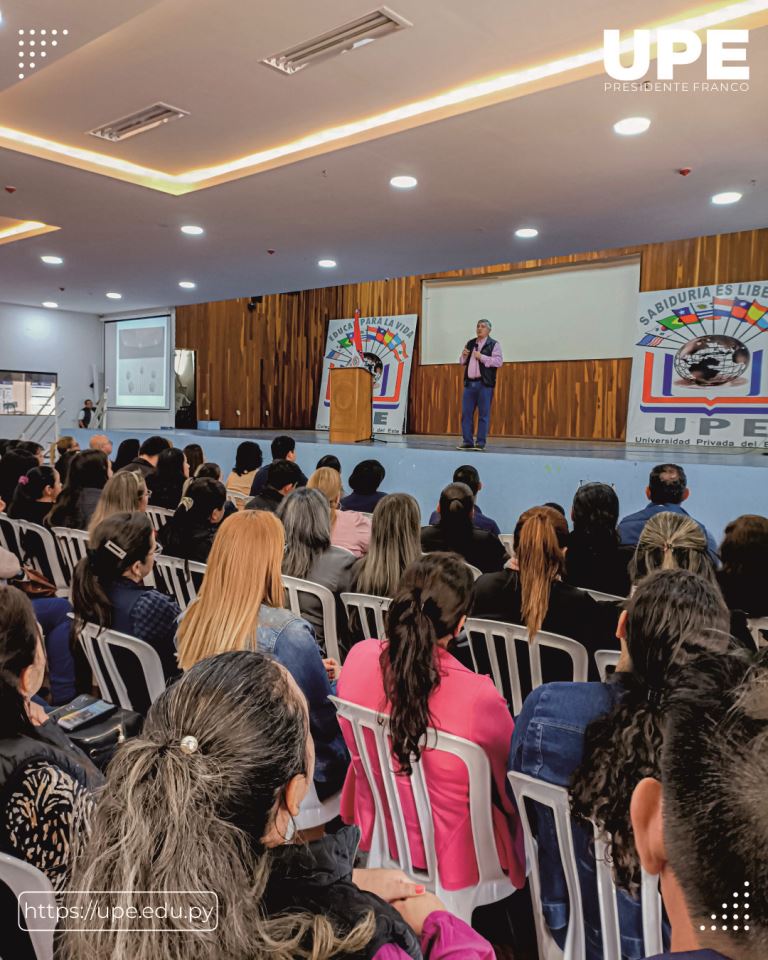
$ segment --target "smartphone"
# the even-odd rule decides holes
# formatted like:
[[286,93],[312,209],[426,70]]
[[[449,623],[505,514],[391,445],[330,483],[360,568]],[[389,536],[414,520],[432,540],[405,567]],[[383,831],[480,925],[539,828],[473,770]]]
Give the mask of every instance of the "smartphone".
[[116,706],[101,700],[97,700],[87,705],[65,714],[58,719],[58,725],[68,732],[72,732],[98,719],[103,719],[116,711]]

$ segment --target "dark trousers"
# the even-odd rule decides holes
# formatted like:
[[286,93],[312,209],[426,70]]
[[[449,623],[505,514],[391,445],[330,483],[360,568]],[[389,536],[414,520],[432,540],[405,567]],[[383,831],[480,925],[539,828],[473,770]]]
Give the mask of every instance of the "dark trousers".
[[485,386],[479,378],[478,380],[465,381],[462,403],[462,425],[463,443],[473,445],[473,425],[475,408],[478,412],[477,437],[477,446],[484,447],[486,443],[491,404],[493,396],[493,388]]

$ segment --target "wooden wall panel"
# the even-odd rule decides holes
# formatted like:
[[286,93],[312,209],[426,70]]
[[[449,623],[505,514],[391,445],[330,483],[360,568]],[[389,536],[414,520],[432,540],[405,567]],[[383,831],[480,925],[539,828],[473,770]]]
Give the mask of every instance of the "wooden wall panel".
[[[198,409],[201,416],[220,420],[224,428],[305,429],[314,425],[328,320],[352,316],[358,306],[364,315],[420,314],[423,279],[479,276],[502,272],[521,272],[640,255],[642,291],[711,283],[735,282],[768,277],[768,229],[764,229],[527,261],[266,296],[251,313],[244,298],[176,308],[176,345],[198,351]],[[508,363],[501,369],[492,414],[491,435],[588,439],[624,439],[631,364],[629,359]],[[462,370],[456,365],[421,365],[417,334],[409,396],[408,433],[459,433]],[[466,335],[457,337],[457,356]]]

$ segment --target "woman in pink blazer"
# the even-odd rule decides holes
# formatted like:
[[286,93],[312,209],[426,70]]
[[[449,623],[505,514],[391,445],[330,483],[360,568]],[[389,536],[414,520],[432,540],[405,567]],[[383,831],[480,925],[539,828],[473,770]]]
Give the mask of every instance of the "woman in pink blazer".
[[[447,651],[448,643],[460,633],[472,600],[473,580],[467,565],[455,554],[433,553],[413,563],[406,570],[388,614],[388,641],[364,640],[351,649],[338,682],[339,698],[390,715],[393,759],[404,774],[411,773],[411,762],[421,754],[419,746],[428,725],[479,744],[488,756],[492,774],[494,803],[491,812],[500,861],[517,889],[525,883],[522,828],[505,789],[507,760],[514,724],[506,704],[489,678],[471,672]],[[465,766],[452,756],[427,750],[423,759],[429,785],[435,829],[435,843],[439,876],[445,889],[462,889],[479,881],[471,830],[468,779]],[[339,720],[352,760],[342,794],[342,815],[345,821],[362,828],[362,849],[369,850],[375,815],[374,804],[349,722]],[[416,810],[406,775],[399,786],[414,866],[424,868],[426,863]],[[390,817],[386,818],[391,853],[397,851]]]

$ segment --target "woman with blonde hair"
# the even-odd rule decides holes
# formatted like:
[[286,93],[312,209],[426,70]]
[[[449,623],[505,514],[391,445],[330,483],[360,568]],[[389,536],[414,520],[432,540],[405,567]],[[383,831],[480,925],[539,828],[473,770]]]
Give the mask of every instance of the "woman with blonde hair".
[[139,472],[123,471],[112,476],[103,489],[93,514],[88,530],[89,536],[103,520],[115,513],[132,512],[145,512],[149,503],[149,493],[145,480]]
[[709,555],[706,535],[698,523],[687,515],[664,511],[653,515],[646,523],[639,537],[635,553],[630,565],[630,576],[634,584],[647,575],[658,570],[677,569],[689,570],[702,576],[710,582],[716,582],[715,570]]
[[282,523],[269,511],[242,511],[231,516],[222,523],[209,556],[206,573],[196,601],[186,611],[177,632],[178,659],[182,669],[187,670],[204,658],[232,650],[258,650],[270,654],[288,669],[307,698],[310,712],[310,727],[317,753],[315,785],[321,800],[340,790],[348,764],[348,757],[333,707],[327,698],[333,691],[327,675],[338,667],[332,660],[324,663],[311,626],[304,620],[283,607],[284,593],[281,570],[285,541]]
[[[600,605],[587,593],[563,581],[568,539],[568,526],[564,516],[551,507],[535,507],[521,514],[514,531],[513,545],[519,569],[487,574],[477,580],[473,616],[527,626],[530,638],[543,631],[566,636],[576,640],[585,647],[589,655],[589,679],[599,679],[592,653],[599,649],[619,649],[615,634],[619,611],[612,605]],[[545,650],[542,654],[543,672],[547,680],[572,680],[571,660],[562,653]]]
[[340,504],[343,492],[340,472],[330,467],[322,467],[315,470],[308,480],[307,488],[320,490],[329,502],[331,514],[331,544],[347,550],[359,558],[367,553],[371,538],[371,519],[358,511],[341,511]]

